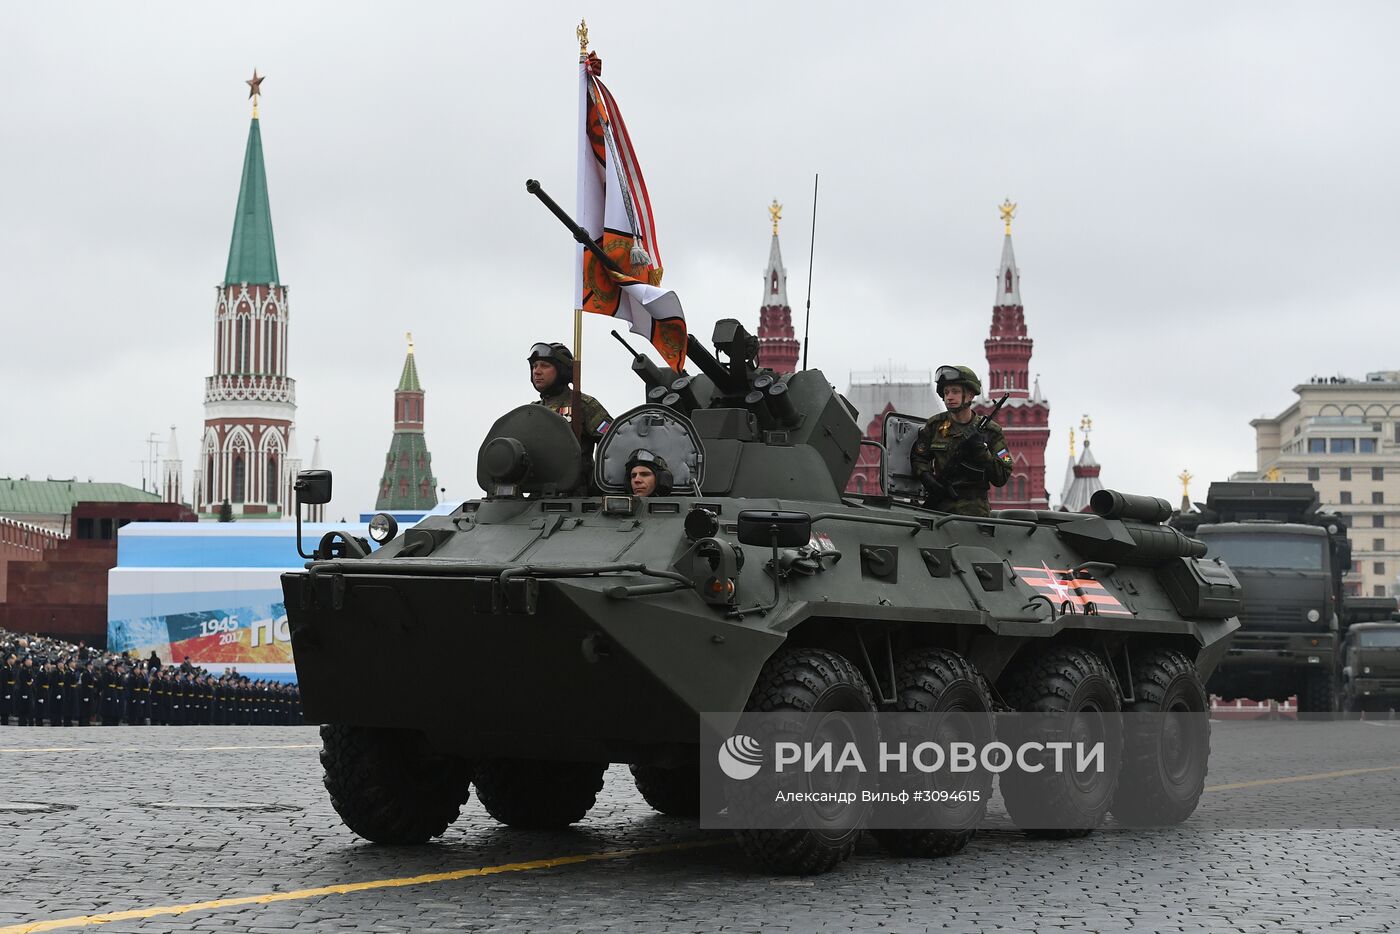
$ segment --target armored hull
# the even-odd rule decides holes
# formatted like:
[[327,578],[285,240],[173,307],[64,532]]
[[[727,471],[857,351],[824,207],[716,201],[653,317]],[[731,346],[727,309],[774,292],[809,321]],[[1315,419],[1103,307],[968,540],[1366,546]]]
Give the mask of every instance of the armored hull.
[[[348,537],[326,536],[306,570],[283,575],[283,583],[306,718],[325,725],[327,785],[346,824],[370,839],[405,843],[441,833],[472,785],[494,817],[516,826],[563,826],[587,813],[606,763],[630,763],[645,799],[666,813],[695,815],[702,714],[710,728],[762,710],[873,712],[930,709],[1093,712],[1117,718],[1120,710],[1184,712],[1200,727],[1189,739],[1133,734],[1110,722],[1113,761],[1098,785],[1002,787],[1007,799],[1074,799],[1066,828],[1089,829],[1108,812],[1120,771],[1149,793],[1144,804],[1114,806],[1121,819],[1172,824],[1190,814],[1202,789],[1208,745],[1204,687],[1239,624],[1240,588],[1226,564],[1204,557],[1204,545],[1161,523],[1171,510],[1160,500],[1101,491],[1090,514],[1010,511],[984,518],[926,510],[909,475],[908,445],[921,419],[886,417],[882,491],[861,497],[842,493],[862,442],[851,407],[815,369],[781,377],[752,367],[756,343],[734,322],[720,322],[714,343],[731,358],[726,366],[692,340],[693,378],[638,365],[654,400],[617,418],[595,452],[589,495],[576,495],[580,447],[565,420],[540,406],[524,406],[500,418],[481,447],[477,479],[488,495],[392,537],[376,552]],[[755,832],[741,838],[764,866],[778,871],[819,872],[850,854],[853,837],[812,831]],[[675,493],[647,498],[628,494],[624,467],[641,449],[671,465]],[[971,830],[880,839],[897,854],[945,855],[962,847]]]

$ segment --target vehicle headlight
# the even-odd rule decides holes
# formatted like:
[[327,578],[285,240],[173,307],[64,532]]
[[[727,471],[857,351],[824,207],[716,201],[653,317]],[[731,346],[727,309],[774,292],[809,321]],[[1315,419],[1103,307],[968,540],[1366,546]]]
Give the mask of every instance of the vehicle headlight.
[[1371,668],[1368,666],[1363,666],[1363,674],[1368,675],[1371,673]]
[[394,538],[397,533],[397,523],[394,517],[386,513],[376,513],[368,523],[369,536],[377,543],[381,544]]
[[1311,609],[1307,612],[1306,617],[1309,622],[1315,623],[1320,620],[1321,616],[1317,609]]

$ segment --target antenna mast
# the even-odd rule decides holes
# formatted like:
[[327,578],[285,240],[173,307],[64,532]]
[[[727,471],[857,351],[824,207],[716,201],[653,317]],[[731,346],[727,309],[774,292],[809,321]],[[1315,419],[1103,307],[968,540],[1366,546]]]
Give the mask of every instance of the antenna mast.
[[806,300],[806,308],[804,324],[803,351],[803,357],[802,370],[807,369],[807,363],[809,344],[811,297],[811,293],[814,253],[819,173],[814,173],[814,184],[812,224],[809,254],[809,277]]

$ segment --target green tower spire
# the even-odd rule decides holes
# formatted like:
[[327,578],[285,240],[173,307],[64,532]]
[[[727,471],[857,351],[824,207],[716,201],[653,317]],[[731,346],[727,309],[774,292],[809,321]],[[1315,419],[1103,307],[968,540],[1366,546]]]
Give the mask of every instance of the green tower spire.
[[437,478],[432,474],[431,455],[427,448],[424,435],[424,406],[425,394],[421,386],[415,361],[413,340],[410,332],[407,336],[408,351],[395,393],[394,432],[386,459],[375,508],[379,510],[396,510],[409,511],[430,509],[437,504]]
[[248,137],[239,195],[224,285],[244,283],[268,284],[280,282],[278,272],[259,124],[255,109]]

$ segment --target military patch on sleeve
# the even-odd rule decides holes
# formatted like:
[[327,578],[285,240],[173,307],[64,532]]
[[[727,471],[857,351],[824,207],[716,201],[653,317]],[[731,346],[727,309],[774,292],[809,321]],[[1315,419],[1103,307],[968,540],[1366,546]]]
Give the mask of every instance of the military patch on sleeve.
[[606,433],[611,424],[611,420],[603,420],[597,428],[599,434],[601,435]]
[[1008,465],[1012,465],[1012,458],[1007,449],[1003,448],[996,455],[999,460]]

